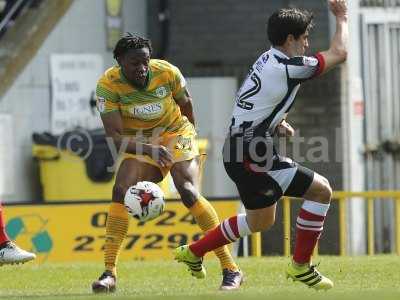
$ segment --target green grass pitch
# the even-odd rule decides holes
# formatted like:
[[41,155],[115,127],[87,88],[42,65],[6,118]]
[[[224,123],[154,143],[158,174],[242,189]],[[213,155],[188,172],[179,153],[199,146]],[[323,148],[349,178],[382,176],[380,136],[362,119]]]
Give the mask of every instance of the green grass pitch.
[[239,292],[221,292],[217,291],[221,279],[218,261],[211,259],[206,261],[208,275],[205,280],[197,280],[188,275],[184,266],[173,261],[166,260],[155,262],[121,262],[119,266],[119,275],[117,291],[114,295],[92,295],[90,288],[91,281],[99,276],[102,271],[102,263],[45,263],[39,266],[29,262],[23,266],[4,266],[0,268],[0,299],[80,299],[109,299],[113,300],[128,299],[171,299],[177,300],[224,299],[228,300],[243,299],[293,299],[298,300],[329,299],[396,300],[400,299],[400,256],[344,257],[328,257],[323,256],[315,258],[315,262],[321,262],[319,269],[334,280],[335,288],[327,292],[317,292],[306,287],[299,283],[294,283],[285,279],[284,271],[289,259],[279,257],[271,257],[238,259],[240,265],[246,275],[246,281]]

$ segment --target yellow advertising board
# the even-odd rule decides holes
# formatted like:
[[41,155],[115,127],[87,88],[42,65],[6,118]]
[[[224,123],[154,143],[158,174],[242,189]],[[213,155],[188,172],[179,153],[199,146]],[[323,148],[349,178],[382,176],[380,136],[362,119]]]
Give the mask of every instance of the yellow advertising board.
[[[42,205],[27,205],[7,206],[4,211],[6,215],[6,229],[10,237],[15,240],[23,248],[34,251],[38,256],[38,262],[49,261],[53,262],[72,261],[102,261],[105,238],[105,229],[108,207],[108,203],[90,203],[70,203],[64,204],[58,203]],[[123,243],[120,260],[148,260],[172,258],[172,250],[179,245],[189,243],[199,238],[202,233],[189,212],[180,201],[167,201],[166,210],[159,218],[146,223],[142,223],[133,218],[130,221],[130,225],[127,237]],[[237,213],[238,200],[216,200],[211,202],[222,220]]]

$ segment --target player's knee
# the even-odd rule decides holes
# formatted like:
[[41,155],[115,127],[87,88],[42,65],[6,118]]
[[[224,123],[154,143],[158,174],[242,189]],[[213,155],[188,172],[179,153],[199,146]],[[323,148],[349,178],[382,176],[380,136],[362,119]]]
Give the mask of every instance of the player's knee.
[[321,185],[319,192],[319,198],[318,200],[322,203],[330,203],[332,195],[332,189],[329,182],[326,178],[323,178],[323,182],[322,180]]
[[198,193],[196,189],[192,183],[188,181],[184,181],[186,182],[179,183],[175,183],[175,185],[181,197],[183,203],[186,207],[190,207],[194,205],[197,200],[198,196]]
[[114,202],[122,203],[124,202],[125,194],[129,187],[125,185],[120,183],[116,183],[113,187],[112,200]]

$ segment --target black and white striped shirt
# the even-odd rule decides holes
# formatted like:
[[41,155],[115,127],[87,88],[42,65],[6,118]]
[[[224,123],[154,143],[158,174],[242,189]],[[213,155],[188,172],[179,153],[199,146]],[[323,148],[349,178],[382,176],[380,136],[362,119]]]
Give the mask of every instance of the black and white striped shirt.
[[[276,127],[286,116],[292,106],[301,83],[318,75],[324,70],[324,58],[319,54],[310,57],[304,56],[294,57],[290,58],[280,51],[272,47],[270,50],[262,54],[253,65],[250,70],[249,74],[243,83],[237,94],[235,107],[234,107],[230,129],[230,134],[244,133],[246,140],[251,139],[253,135],[266,134],[272,135]],[[255,130],[258,134],[253,134]]]

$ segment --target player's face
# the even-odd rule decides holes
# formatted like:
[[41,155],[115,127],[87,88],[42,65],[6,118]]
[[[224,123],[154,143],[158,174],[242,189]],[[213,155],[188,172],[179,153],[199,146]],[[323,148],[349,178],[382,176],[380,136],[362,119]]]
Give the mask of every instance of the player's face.
[[126,78],[135,85],[143,88],[146,84],[147,77],[149,70],[150,53],[148,48],[142,48],[140,49],[133,49],[128,51],[125,55],[121,57],[120,64],[123,73]]

